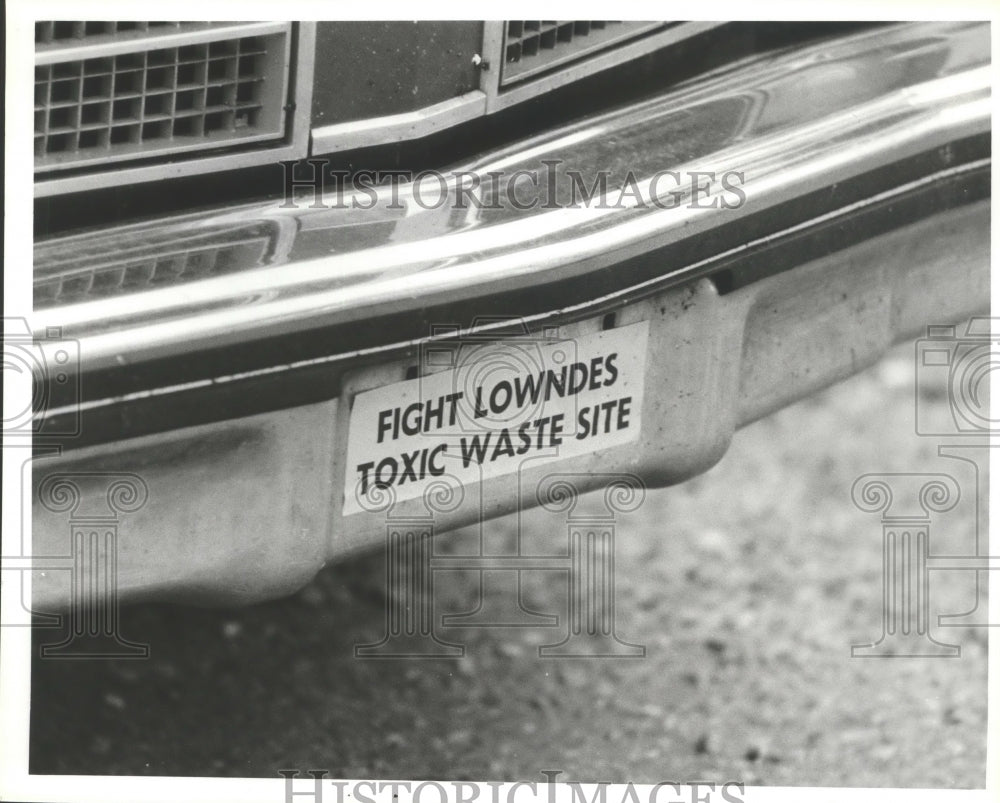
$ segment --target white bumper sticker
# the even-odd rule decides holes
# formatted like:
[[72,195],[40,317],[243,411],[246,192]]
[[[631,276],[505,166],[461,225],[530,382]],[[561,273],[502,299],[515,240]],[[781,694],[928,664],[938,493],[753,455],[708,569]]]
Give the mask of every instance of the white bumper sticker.
[[528,459],[532,467],[635,441],[640,433],[648,322],[642,322],[575,339],[518,336],[500,341],[467,340],[426,345],[420,354],[424,369],[436,372],[358,394],[354,399],[349,428],[344,513],[349,514],[373,507],[367,500],[384,497],[386,488],[396,502],[418,497],[440,480],[469,487],[491,477],[517,472]]

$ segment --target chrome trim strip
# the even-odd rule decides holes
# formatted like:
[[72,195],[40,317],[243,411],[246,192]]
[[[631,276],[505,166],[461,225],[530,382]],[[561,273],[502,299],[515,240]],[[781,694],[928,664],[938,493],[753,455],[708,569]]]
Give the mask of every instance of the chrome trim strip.
[[552,74],[536,77],[530,73],[518,77],[508,85],[500,87],[503,56],[503,21],[484,22],[484,37],[481,57],[490,66],[482,71],[480,89],[410,112],[322,126],[312,129],[311,155],[319,155],[418,139],[532,98],[551,90],[621,64],[719,26],[724,23],[687,23],[651,36],[648,31],[629,31],[616,41],[610,41],[594,54],[580,56],[581,61],[567,66],[558,64],[545,66],[544,72]]
[[[159,396],[179,394],[217,385],[282,374],[289,375],[300,369],[337,363],[346,363],[375,355],[386,355],[416,348],[436,339],[429,337],[393,342],[372,348],[351,350],[267,367],[125,394],[113,397],[81,402],[68,407],[53,408],[46,411],[52,417],[77,412],[82,413]],[[758,238],[680,268],[671,274],[669,286],[703,276],[703,268],[749,253],[772,242],[821,226],[825,223],[849,216],[853,213],[904,196],[912,191],[989,167],[991,159],[982,159],[944,170],[885,192]],[[657,277],[577,304],[565,305],[541,313],[518,316],[518,321],[532,329],[561,318],[573,318],[615,303],[643,297],[648,293],[665,289],[664,277]],[[477,322],[475,334],[478,338],[492,331],[501,332],[510,325],[506,318],[493,322]],[[445,339],[470,335],[470,331],[459,329],[440,336]]]
[[311,135],[312,141],[311,154],[317,155],[420,138],[483,115],[486,110],[486,95],[482,91],[476,90],[459,96],[415,111],[313,128]]
[[[649,177],[658,170],[744,171],[747,202],[737,209],[648,208],[610,209],[575,207],[530,212],[474,210],[457,217],[451,209],[424,211],[413,202],[411,188],[403,187],[399,197],[404,206],[391,239],[328,256],[297,256],[294,246],[288,263],[129,296],[46,309],[32,316],[34,330],[60,325],[65,336],[79,339],[83,370],[111,367],[364,319],[376,312],[408,312],[445,299],[451,301],[537,285],[602,268],[896,161],[990,129],[989,26],[963,24],[909,24],[854,35],[776,57],[763,57],[640,104],[527,141],[466,167],[479,175],[495,170],[540,169],[542,158],[560,158],[584,172],[609,166],[608,140],[616,141],[614,167],[639,170],[641,189],[649,194]],[[194,227],[227,219],[294,218],[301,231],[313,230],[336,249],[344,226],[368,222],[351,209],[286,209],[271,203],[120,228],[112,236],[158,226]],[[35,247],[82,252],[99,234],[67,237]],[[679,157],[676,149],[679,139],[689,148]]]

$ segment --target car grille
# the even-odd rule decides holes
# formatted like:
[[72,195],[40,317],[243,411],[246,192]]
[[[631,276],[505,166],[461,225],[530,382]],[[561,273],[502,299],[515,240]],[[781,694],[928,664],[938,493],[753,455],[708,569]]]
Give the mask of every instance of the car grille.
[[501,83],[503,85],[527,78],[648,32],[667,28],[670,23],[625,22],[618,21],[506,21],[503,44],[504,62]]
[[45,171],[214,148],[225,145],[281,138],[284,134],[290,35],[288,24],[253,24],[198,23],[44,22],[36,24],[36,52],[34,124],[35,169]]
[[36,247],[34,277],[34,309],[108,298],[119,294],[139,292],[237,272],[284,260],[292,238],[281,236],[282,227],[275,221],[254,222],[179,232],[177,226],[162,234],[140,230],[128,237],[87,236],[50,244],[41,243]]
[[136,21],[40,21],[35,23],[35,44],[64,43],[68,40],[91,40],[96,37],[133,32],[138,33],[166,28],[178,30],[183,26],[190,27],[207,27],[210,23],[196,23]]

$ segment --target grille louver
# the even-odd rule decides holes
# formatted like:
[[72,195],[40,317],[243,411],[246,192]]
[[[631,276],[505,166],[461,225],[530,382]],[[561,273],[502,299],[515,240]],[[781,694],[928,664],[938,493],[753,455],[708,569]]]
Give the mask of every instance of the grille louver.
[[38,245],[35,253],[34,304],[35,309],[112,297],[119,294],[139,292],[242,271],[282,261],[291,245],[291,229],[285,232],[276,221],[262,221],[190,231],[180,238],[174,228],[164,235],[140,230],[127,239],[86,236],[76,239],[70,247],[58,243]]
[[216,31],[211,23],[107,23],[49,22],[36,25],[35,108],[34,114],[35,168],[41,171],[212,148],[222,145],[281,138],[284,133],[289,41],[288,30],[262,35],[239,36],[239,25]]
[[503,46],[504,62],[501,84],[507,84],[536,75],[650,31],[664,29],[670,23],[625,22],[619,21],[509,21],[505,23]]

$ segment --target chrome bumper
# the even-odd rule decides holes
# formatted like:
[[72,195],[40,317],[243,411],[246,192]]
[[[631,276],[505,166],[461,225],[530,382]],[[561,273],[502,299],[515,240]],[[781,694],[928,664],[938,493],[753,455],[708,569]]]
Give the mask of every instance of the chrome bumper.
[[[558,326],[562,337],[581,338],[611,326],[649,322],[642,433],[638,442],[484,481],[434,521],[439,532],[531,504],[531,489],[552,471],[634,473],[650,484],[678,483],[718,461],[735,429],[870,364],[892,344],[934,323],[952,322],[988,306],[989,26],[916,24],[891,27],[739,65],[630,108],[525,142],[456,171],[481,176],[497,171],[540,173],[551,158],[571,169],[633,173],[646,194],[651,174],[664,170],[742,173],[746,201],[737,208],[642,205],[630,209],[424,210],[414,203],[411,187],[398,188],[401,207],[377,219],[353,209],[258,204],[38,242],[35,279],[101,266],[115,253],[155,253],[159,245],[234,226],[259,225],[274,237],[263,265],[221,277],[39,309],[30,321],[35,332],[54,326],[79,343],[79,400],[51,387],[52,406],[39,414],[42,438],[78,427],[59,456],[35,460],[33,540],[35,605],[43,608],[68,599],[70,573],[57,561],[68,552],[73,508],[45,503],[57,474],[71,479],[85,505],[107,499],[113,476],[139,477],[149,500],[122,516],[117,552],[118,589],[122,595],[244,602],[292,592],[331,559],[383,542],[386,512],[344,513],[346,442],[354,394],[406,378],[431,323],[455,324],[461,335],[476,315],[518,315],[530,329]],[[420,499],[400,503],[393,516],[415,515]]]

